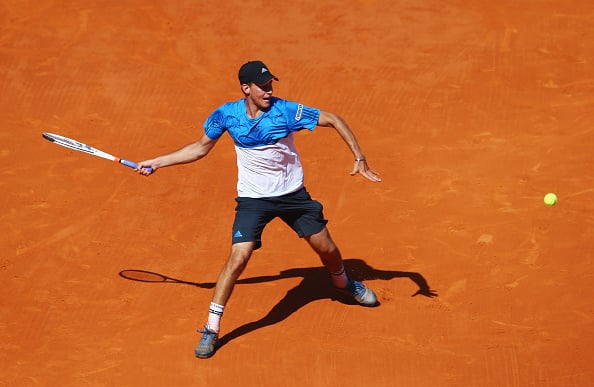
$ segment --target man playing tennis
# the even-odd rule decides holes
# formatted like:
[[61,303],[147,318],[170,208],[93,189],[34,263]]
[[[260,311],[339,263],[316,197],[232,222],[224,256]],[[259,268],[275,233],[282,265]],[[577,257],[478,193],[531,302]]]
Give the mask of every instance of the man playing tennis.
[[314,249],[329,272],[333,284],[339,291],[349,294],[359,303],[365,306],[374,306],[378,301],[373,291],[361,282],[352,280],[347,277],[340,252],[330,236],[320,203],[312,199],[304,186],[303,168],[293,142],[294,133],[303,129],[313,130],[316,126],[333,127],[347,144],[354,156],[355,162],[351,175],[360,174],[372,182],[381,181],[377,173],[369,168],[363,152],[347,123],[337,115],[297,103],[273,97],[273,81],[279,81],[260,60],[244,63],[239,70],[239,81],[244,98],[224,104],[213,112],[204,123],[205,134],[197,141],[171,153],[153,159],[140,162],[137,171],[144,175],[163,167],[197,161],[207,155],[225,131],[232,137],[237,155],[238,175],[236,213],[231,235],[232,243],[231,252],[218,278],[209,310],[208,319],[200,340],[195,349],[195,355],[200,358],[207,358],[213,355],[217,346],[221,318],[226,304],[230,297],[236,281],[245,268],[254,250],[262,247],[261,236],[266,225],[278,216]]

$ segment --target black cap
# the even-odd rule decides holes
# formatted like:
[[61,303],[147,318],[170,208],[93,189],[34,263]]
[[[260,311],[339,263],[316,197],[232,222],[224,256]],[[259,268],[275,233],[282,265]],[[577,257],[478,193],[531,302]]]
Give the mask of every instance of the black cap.
[[238,75],[240,84],[246,84],[252,82],[258,85],[263,85],[267,83],[273,79],[277,81],[280,80],[270,72],[267,67],[263,62],[259,61],[250,61],[241,66],[240,70]]

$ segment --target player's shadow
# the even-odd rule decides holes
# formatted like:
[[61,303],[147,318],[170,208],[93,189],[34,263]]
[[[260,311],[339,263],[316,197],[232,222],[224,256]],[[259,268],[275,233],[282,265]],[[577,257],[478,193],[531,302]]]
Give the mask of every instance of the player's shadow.
[[[297,268],[285,270],[276,275],[270,276],[261,276],[241,279],[236,282],[245,284],[266,282],[283,279],[301,277],[302,281],[296,286],[288,291],[286,295],[261,319],[247,323],[222,336],[219,340],[219,348],[236,338],[261,328],[281,322],[307,304],[317,300],[329,299],[350,305],[358,305],[354,299],[336,291],[330,283],[328,272],[324,267],[310,267],[308,268]],[[343,260],[350,279],[362,281],[371,280],[390,280],[396,278],[407,278],[414,282],[418,288],[412,296],[422,295],[428,297],[437,297],[437,293],[431,289],[427,281],[420,273],[412,272],[379,270],[372,267],[360,259],[352,258]]]
[[[296,286],[288,291],[286,295],[263,317],[258,320],[247,323],[222,336],[219,340],[219,348],[236,338],[262,328],[279,323],[284,320],[304,306],[316,300],[329,299],[350,305],[358,305],[353,298],[336,291],[330,283],[328,271],[323,267],[292,268],[282,271],[278,275],[261,276],[239,279],[235,284],[251,284],[267,282],[291,278],[302,278],[301,282]],[[421,295],[427,297],[437,297],[437,293],[431,289],[427,281],[421,274],[416,272],[394,271],[375,269],[361,259],[351,258],[344,261],[349,278],[360,281],[373,280],[390,280],[396,278],[409,278],[418,288],[412,296]],[[211,282],[198,283],[180,280],[165,276],[157,273],[153,273],[140,270],[125,270],[119,273],[123,278],[145,282],[167,282],[180,283],[209,289],[214,288],[215,284]],[[132,272],[142,275],[135,277],[131,276]],[[151,277],[160,277],[156,281]]]

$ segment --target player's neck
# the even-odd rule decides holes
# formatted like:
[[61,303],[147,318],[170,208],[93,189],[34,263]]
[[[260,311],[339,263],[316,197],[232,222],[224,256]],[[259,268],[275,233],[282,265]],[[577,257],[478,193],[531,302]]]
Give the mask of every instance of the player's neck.
[[245,107],[247,116],[252,119],[258,117],[263,111],[256,105],[247,98],[246,98],[244,102]]

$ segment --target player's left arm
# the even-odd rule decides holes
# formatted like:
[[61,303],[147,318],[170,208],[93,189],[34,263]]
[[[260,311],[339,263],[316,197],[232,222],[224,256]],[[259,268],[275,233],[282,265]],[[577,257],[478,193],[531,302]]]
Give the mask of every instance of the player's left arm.
[[369,180],[375,182],[382,181],[378,173],[373,170],[368,166],[366,158],[354,134],[344,119],[337,115],[336,114],[324,111],[320,111],[317,125],[325,127],[333,127],[347,144],[354,156],[355,162],[351,175],[359,173]]

